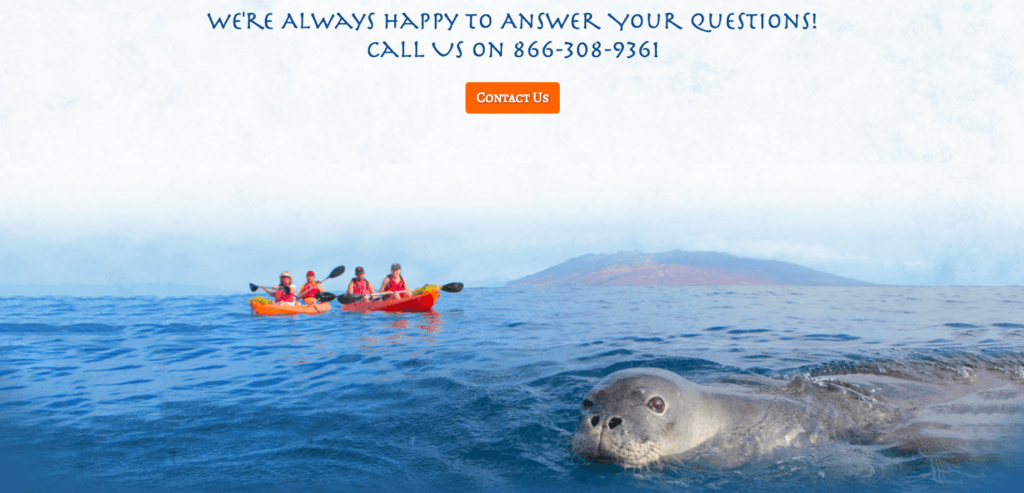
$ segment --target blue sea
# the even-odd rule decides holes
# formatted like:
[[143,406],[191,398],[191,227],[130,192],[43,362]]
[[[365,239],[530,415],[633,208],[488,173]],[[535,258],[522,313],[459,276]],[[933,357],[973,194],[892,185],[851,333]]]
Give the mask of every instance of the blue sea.
[[[442,294],[433,312],[421,314],[351,313],[334,308],[321,316],[264,317],[251,314],[245,296],[97,298],[55,297],[0,299],[0,491],[560,491],[1022,491],[1022,407],[1011,396],[1024,389],[1024,287],[743,287],[470,289]],[[569,450],[585,394],[605,375],[632,366],[665,368],[707,387],[759,377],[787,381],[861,372],[891,374],[942,392],[954,388],[963,392],[944,408],[954,431],[962,425],[981,432],[953,448],[909,451],[841,440],[758,456],[727,466],[696,458],[636,470],[582,460]],[[986,406],[992,388],[1011,398]]]

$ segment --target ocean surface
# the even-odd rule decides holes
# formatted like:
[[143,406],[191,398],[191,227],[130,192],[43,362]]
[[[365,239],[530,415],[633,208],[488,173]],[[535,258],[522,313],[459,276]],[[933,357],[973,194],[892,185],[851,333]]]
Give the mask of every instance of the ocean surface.
[[[62,297],[0,298],[0,491],[818,491],[1021,491],[1023,487],[1024,288],[801,287],[701,288],[624,288],[468,289],[456,294],[442,293],[434,312],[423,314],[348,313],[337,308],[319,316],[263,317],[250,314],[248,296],[95,298]],[[857,390],[877,394],[877,406],[899,406],[926,439],[911,448],[845,436],[724,461],[697,458],[635,469],[584,461],[569,450],[585,394],[605,375],[632,366],[665,368],[710,388],[725,385],[757,392],[757,379],[826,389],[830,378],[857,375],[890,379],[887,388]],[[810,414],[838,412],[823,406]]]

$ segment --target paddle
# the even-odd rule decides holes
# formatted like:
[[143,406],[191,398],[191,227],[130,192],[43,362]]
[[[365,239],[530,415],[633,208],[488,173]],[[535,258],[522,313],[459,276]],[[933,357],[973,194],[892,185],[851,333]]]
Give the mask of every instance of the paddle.
[[[339,302],[344,305],[353,303],[363,301],[365,295],[350,293],[344,293],[336,297]],[[371,297],[376,296],[381,296],[378,294],[373,294],[375,295],[370,295]]]
[[451,293],[456,293],[460,292],[463,288],[463,283],[457,282],[452,282],[441,287],[440,290]]
[[[254,292],[258,289],[262,287],[263,286],[258,286],[254,284],[250,283],[249,286],[251,291]],[[282,289],[283,290],[285,294],[290,294],[290,288],[287,286],[283,286]]]
[[[329,276],[321,281],[315,281],[321,283],[325,281],[330,279],[335,278],[343,274],[346,268],[342,265],[343,266],[339,266],[332,270]],[[319,294],[315,297],[319,300],[320,298]],[[332,298],[325,301],[331,301],[329,300],[334,299],[332,294]],[[329,294],[328,292],[324,294]]]
[[333,270],[332,271],[328,277],[322,281],[319,282],[321,282],[325,281],[329,279],[335,278],[341,275],[345,272],[345,268],[343,265],[337,267]]
[[320,292],[322,293],[317,293],[316,297],[317,301],[323,303],[332,301],[336,299],[336,295],[328,292]]
[[370,295],[366,295],[350,293],[344,293],[335,297],[341,304],[345,305],[358,302],[363,301],[366,296],[369,296],[369,301],[378,301],[389,293],[386,292],[384,293],[375,293]]

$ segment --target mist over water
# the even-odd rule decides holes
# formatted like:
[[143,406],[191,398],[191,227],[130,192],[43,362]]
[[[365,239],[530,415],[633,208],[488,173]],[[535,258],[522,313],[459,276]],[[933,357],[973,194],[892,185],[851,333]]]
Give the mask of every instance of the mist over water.
[[[245,296],[162,298],[0,298],[0,480],[21,490],[290,491],[588,491],[596,488],[620,491],[781,491],[785,490],[954,491],[1003,490],[1019,481],[1024,361],[1024,291],[1020,288],[679,288],[473,289],[442,295],[432,314],[344,314],[336,307],[322,316],[269,318],[250,315]],[[937,446],[912,449],[843,438],[725,464],[709,456],[637,470],[586,462],[568,451],[583,396],[602,376],[629,367],[663,367],[702,385],[756,390],[802,382],[808,392],[833,398],[829,383],[840,381],[905,414]]]

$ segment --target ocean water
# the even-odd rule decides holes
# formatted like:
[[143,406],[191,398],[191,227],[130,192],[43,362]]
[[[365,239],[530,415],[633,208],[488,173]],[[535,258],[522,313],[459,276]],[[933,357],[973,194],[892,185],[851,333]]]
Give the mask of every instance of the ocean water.
[[[250,314],[246,296],[163,298],[0,298],[0,491],[859,491],[1021,491],[1024,370],[1024,288],[795,287],[709,288],[468,289],[456,294],[443,293],[431,314],[347,313],[334,308],[321,316],[261,317]],[[842,437],[725,462],[698,458],[635,469],[584,461],[569,450],[584,395],[602,376],[631,367],[663,367],[705,386],[743,386],[758,379],[826,388],[831,377],[857,375],[892,379],[898,384],[878,391],[914,418],[932,446],[904,448]]]

